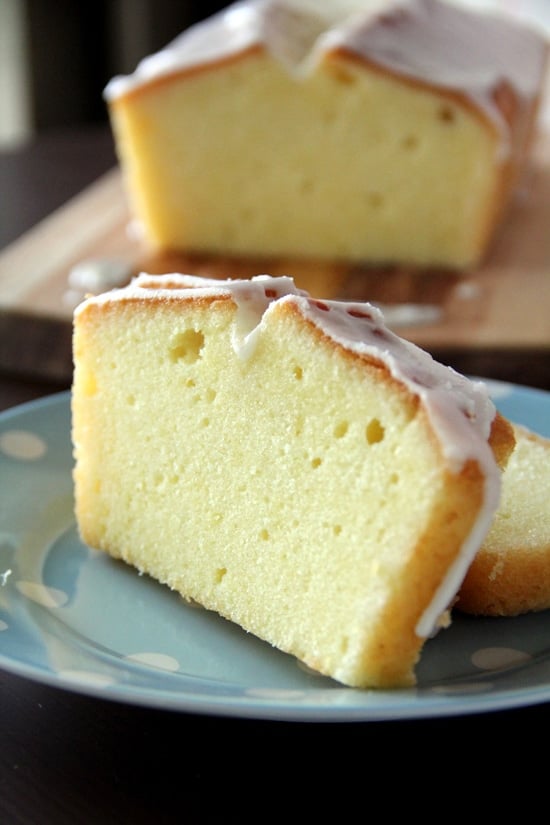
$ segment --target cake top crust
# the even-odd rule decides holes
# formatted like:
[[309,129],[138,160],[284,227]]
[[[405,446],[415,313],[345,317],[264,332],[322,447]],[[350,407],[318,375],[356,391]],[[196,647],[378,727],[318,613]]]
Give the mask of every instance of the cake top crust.
[[442,453],[451,470],[457,472],[470,460],[476,461],[484,474],[484,501],[473,528],[453,566],[448,572],[433,600],[420,619],[416,631],[420,637],[429,637],[452,600],[474,556],[489,529],[500,500],[501,474],[488,441],[496,411],[484,382],[467,378],[432,358],[429,353],[391,331],[385,322],[383,313],[373,304],[316,299],[297,287],[292,277],[259,275],[251,279],[219,280],[183,274],[151,275],[142,272],[126,286],[87,298],[75,310],[75,316],[85,312],[91,305],[100,306],[115,302],[178,302],[217,297],[230,297],[238,309],[231,342],[235,353],[244,360],[252,356],[264,324],[279,302],[290,302],[327,337],[345,350],[384,365],[393,378],[419,399],[428,416]]
[[483,12],[440,0],[326,0],[322,4],[311,0],[240,0],[215,15],[187,29],[163,49],[141,61],[133,74],[114,77],[103,90],[106,100],[111,101],[163,76],[215,63],[257,47],[265,48],[291,73],[298,77],[312,73],[327,53],[342,50],[391,72],[429,86],[444,89],[464,96],[491,119],[502,132],[504,125],[494,99],[494,91],[502,81],[507,81],[522,98],[530,101],[538,96],[548,54],[548,42],[542,31],[503,14]]

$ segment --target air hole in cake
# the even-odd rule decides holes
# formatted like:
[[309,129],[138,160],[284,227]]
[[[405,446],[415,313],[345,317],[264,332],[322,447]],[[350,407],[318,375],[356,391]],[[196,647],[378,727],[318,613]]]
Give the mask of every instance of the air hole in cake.
[[186,386],[190,388],[192,388],[196,386],[196,384],[195,380],[190,378],[191,379],[186,380],[185,385]]
[[303,376],[303,371],[301,367],[296,365],[293,369],[293,373],[296,379],[298,380],[302,380]]
[[331,110],[327,110],[321,114],[322,119],[325,124],[331,124],[337,120],[337,114],[334,110],[330,109]]
[[418,137],[415,135],[407,135],[402,139],[402,144],[403,148],[410,150],[414,150],[418,147],[419,143]]
[[215,582],[216,584],[220,584],[223,580],[226,574],[227,574],[227,570],[224,566],[223,568],[218,568],[215,572]]
[[182,361],[188,363],[193,363],[200,357],[202,349],[204,345],[204,336],[202,332],[190,329],[175,336],[169,351],[169,356],[172,362],[177,362]]
[[397,484],[399,480],[399,475],[396,473],[392,473],[389,479],[390,484]]
[[215,390],[209,387],[206,391],[205,396],[206,400],[208,403],[212,403],[215,399],[217,394]]
[[130,406],[134,406],[136,401],[135,397],[133,394],[129,394],[131,395],[128,395],[126,401],[129,407]]
[[347,421],[342,421],[337,423],[334,429],[334,434],[336,438],[341,438],[345,436],[349,429],[349,425]]
[[438,110],[438,117],[442,122],[449,123],[454,123],[456,116],[454,109],[447,105],[443,105]]
[[342,526],[338,524],[335,524],[333,527],[333,534],[337,536],[341,534],[342,530]]
[[208,418],[203,418],[201,421],[201,427],[206,428],[210,425],[210,419]]
[[384,204],[384,198],[382,194],[378,192],[369,192],[367,196],[368,203],[375,209],[381,208]]
[[373,444],[381,442],[383,440],[385,432],[384,428],[378,419],[374,418],[368,424],[365,431],[366,439],[368,444]]
[[341,67],[332,66],[331,68],[335,79],[340,83],[346,85],[351,85],[356,83],[357,79],[355,75]]
[[263,528],[260,532],[260,538],[264,541],[268,541],[269,539],[269,533],[267,529],[265,528]]
[[316,458],[312,459],[311,464],[312,468],[314,469],[318,468],[321,464],[322,463],[322,459],[318,457],[314,457]]

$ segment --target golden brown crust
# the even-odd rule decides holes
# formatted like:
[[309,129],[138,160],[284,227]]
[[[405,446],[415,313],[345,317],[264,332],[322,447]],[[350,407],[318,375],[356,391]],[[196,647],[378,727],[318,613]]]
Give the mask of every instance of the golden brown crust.
[[496,514],[493,526],[470,568],[461,587],[455,607],[462,612],[476,615],[511,616],[550,608],[550,506],[547,491],[550,487],[550,477],[547,469],[550,465],[550,441],[518,425],[512,425],[517,446],[503,473],[503,489],[501,505]]
[[497,616],[513,616],[550,608],[550,547],[542,547],[535,550],[525,547],[511,549],[503,547],[500,552],[480,552],[470,569],[462,586],[455,608],[463,612],[476,615]]
[[[471,528],[475,519],[472,503],[476,509],[481,506],[483,495],[483,475],[476,461],[468,461],[459,476],[449,480],[444,504],[434,511],[411,556],[408,568],[402,577],[402,593],[397,595],[381,618],[377,639],[377,646],[384,665],[380,682],[380,687],[389,687],[396,683],[397,673],[388,666],[397,662],[411,660],[411,651],[415,651],[420,657],[422,642],[417,635],[415,629],[422,614],[422,606],[434,595],[451,563],[459,554],[464,538],[464,531]],[[370,651],[371,657],[376,658],[376,648]],[[446,541],[440,541],[443,534]],[[392,651],[392,656],[388,656],[388,651]],[[414,684],[413,678],[408,684]]]
[[498,412],[493,421],[489,441],[497,462],[501,469],[505,468],[514,449],[516,442],[515,432],[512,423]]

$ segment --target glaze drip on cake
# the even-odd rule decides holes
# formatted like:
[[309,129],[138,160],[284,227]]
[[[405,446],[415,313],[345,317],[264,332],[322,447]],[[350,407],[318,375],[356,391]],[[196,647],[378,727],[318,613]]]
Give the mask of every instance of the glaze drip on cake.
[[[499,502],[501,476],[488,440],[496,411],[483,382],[470,380],[432,358],[428,353],[393,333],[385,323],[383,314],[372,304],[314,299],[306,292],[297,288],[292,278],[260,275],[250,280],[217,280],[179,274],[152,276],[142,273],[125,288],[110,291],[89,300],[97,304],[126,301],[180,301],[184,299],[230,295],[238,309],[232,345],[239,357],[245,360],[251,357],[264,325],[278,302],[293,302],[299,306],[302,314],[326,336],[347,350],[385,364],[393,377],[418,396],[426,410],[450,468],[457,472],[470,460],[475,460],[483,469],[485,480],[484,501],[475,523],[460,552],[418,623],[416,631],[420,637],[428,637],[436,630],[440,619],[448,607],[489,528]],[[74,314],[85,312],[88,302],[83,302]]]

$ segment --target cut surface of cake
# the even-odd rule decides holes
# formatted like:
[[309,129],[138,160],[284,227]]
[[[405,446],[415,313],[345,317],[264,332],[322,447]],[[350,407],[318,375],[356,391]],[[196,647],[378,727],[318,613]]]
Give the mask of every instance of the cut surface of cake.
[[490,530],[474,560],[461,587],[456,607],[464,612],[478,615],[511,616],[550,608],[550,440],[518,424],[514,424],[515,446],[503,472],[501,501]]
[[148,245],[155,249],[239,256],[275,256],[460,268],[474,267],[485,255],[528,158],[542,89],[549,46],[543,34],[508,17],[484,14],[441,0],[326,0],[252,0],[238,3],[187,30],[161,51],[143,60],[133,75],[114,77],[104,90],[132,213]]
[[76,309],[74,319],[74,379],[72,399],[76,517],[82,539],[215,612],[319,672],[349,686],[378,688],[413,685],[416,665],[426,640],[449,620],[449,609],[467,570],[490,525],[499,501],[501,469],[513,447],[512,427],[496,412],[483,383],[466,379],[389,330],[374,305],[317,300],[297,288],[292,278],[261,276],[248,280],[218,281],[183,275],[150,276],[143,274],[126,287],[89,298]]

